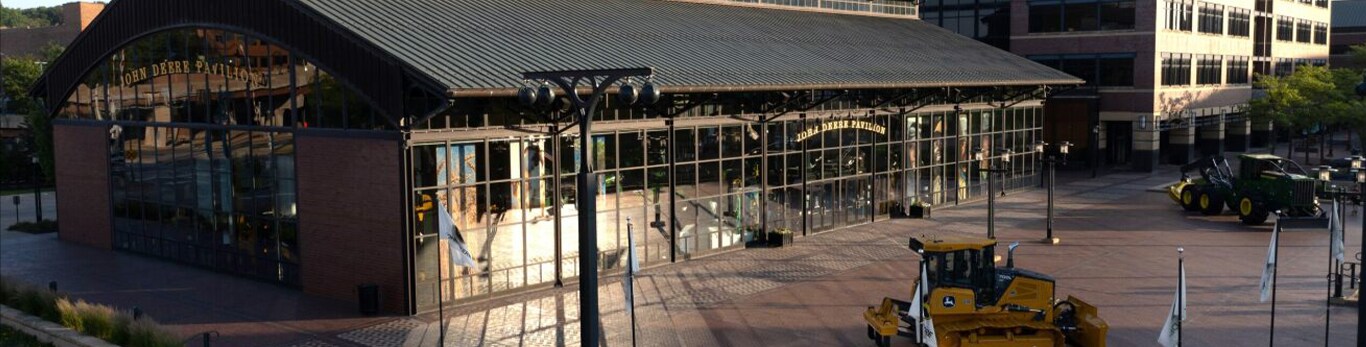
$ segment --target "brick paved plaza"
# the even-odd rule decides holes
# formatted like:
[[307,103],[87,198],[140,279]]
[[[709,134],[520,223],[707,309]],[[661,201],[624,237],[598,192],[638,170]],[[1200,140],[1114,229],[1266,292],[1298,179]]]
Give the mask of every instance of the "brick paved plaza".
[[[1016,254],[1017,266],[1055,276],[1060,297],[1075,295],[1096,305],[1112,328],[1108,340],[1112,346],[1153,346],[1175,288],[1176,246],[1186,247],[1190,308],[1186,341],[1191,346],[1257,346],[1267,342],[1270,304],[1257,303],[1257,286],[1271,226],[1252,228],[1239,224],[1234,216],[1206,217],[1184,213],[1163,194],[1152,190],[1175,179],[1171,170],[1152,175],[1117,173],[1094,179],[1076,176],[1059,185],[1057,233],[1063,242],[1055,247],[1029,242],[1043,237],[1043,190],[1014,193],[998,201],[997,234],[1002,243],[1024,240]],[[985,235],[986,205],[978,204],[936,210],[932,220],[897,219],[797,239],[795,247],[734,251],[687,262],[644,269],[636,285],[639,346],[868,345],[860,312],[885,296],[908,298],[917,258],[905,247],[909,236],[928,231]],[[223,334],[221,345],[328,346],[435,346],[439,338],[437,316],[363,318],[355,316],[354,304],[307,297],[291,290],[128,254],[97,251],[56,241],[54,236],[35,236],[4,232],[3,274],[40,284],[54,279],[76,296],[125,307],[138,306],[186,335],[215,329]],[[578,345],[577,291],[571,282],[565,288],[534,291],[448,310],[446,346]],[[1328,237],[1324,231],[1288,231],[1282,235],[1276,345],[1323,345],[1325,279]],[[600,293],[607,346],[629,345],[630,338],[619,279],[605,279]],[[1356,308],[1334,307],[1331,346],[1352,345],[1355,338]],[[1349,222],[1348,245],[1353,254],[1360,248],[1359,219]]]

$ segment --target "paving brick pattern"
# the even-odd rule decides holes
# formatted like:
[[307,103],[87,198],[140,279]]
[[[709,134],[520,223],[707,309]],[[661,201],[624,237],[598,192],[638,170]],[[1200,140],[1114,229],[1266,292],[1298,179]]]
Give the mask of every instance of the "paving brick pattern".
[[[937,210],[933,220],[899,220],[865,225],[799,238],[794,246],[777,249],[752,249],[725,253],[695,260],[647,269],[637,278],[636,313],[638,346],[705,346],[738,344],[713,333],[718,326],[708,317],[714,307],[752,300],[790,285],[822,280],[873,264],[904,262],[908,255],[904,225],[918,231],[984,234],[984,208],[968,206]],[[535,346],[578,345],[577,291],[571,286],[534,293],[504,302],[447,310],[445,346]],[[1092,224],[1105,225],[1105,212],[1093,210],[1099,204],[1121,205],[1141,194],[1155,195],[1150,189],[1174,180],[1171,172],[1155,174],[1113,174],[1092,180],[1079,180],[1058,186],[1057,217],[1061,220],[1099,218]],[[607,277],[599,292],[606,346],[629,345],[631,340],[619,279]],[[1044,191],[1017,192],[998,199],[997,231],[1036,227],[1039,222],[1039,204]],[[439,325],[434,317],[413,317],[352,332],[339,337],[364,345],[391,346],[403,329],[435,331]],[[1083,282],[1074,284],[1079,291],[1107,292],[1121,296],[1126,292],[1107,288],[1112,286]],[[1067,251],[1082,256],[1098,256],[1107,251],[1066,246]],[[1282,287],[1315,285],[1283,279]],[[1264,250],[1265,245],[1254,245],[1249,250]],[[1192,291],[1217,290],[1193,286]],[[805,335],[799,331],[792,331],[793,336]],[[1072,267],[1090,266],[1079,262]],[[1082,241],[1088,236],[1073,236]]]

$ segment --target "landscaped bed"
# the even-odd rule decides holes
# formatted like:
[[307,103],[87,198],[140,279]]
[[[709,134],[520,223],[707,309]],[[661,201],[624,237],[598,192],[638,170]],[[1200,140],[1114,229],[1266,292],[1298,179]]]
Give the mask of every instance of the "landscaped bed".
[[0,326],[0,347],[52,347],[52,344],[43,343],[34,337],[4,326]]
[[[9,307],[40,318],[47,321],[60,324],[77,332],[104,340],[117,345],[131,347],[160,347],[183,346],[183,341],[163,328],[150,318],[145,316],[135,319],[131,313],[108,306],[88,303],[82,300],[74,300],[61,293],[24,284],[8,278],[0,278],[0,302]],[[29,346],[21,344],[17,346]]]

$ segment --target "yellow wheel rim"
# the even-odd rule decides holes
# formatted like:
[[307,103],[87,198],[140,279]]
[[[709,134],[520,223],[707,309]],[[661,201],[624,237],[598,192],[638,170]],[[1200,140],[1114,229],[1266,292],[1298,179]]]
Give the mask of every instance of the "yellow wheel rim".
[[1184,192],[1183,191],[1182,198],[1183,203],[1188,205],[1192,202],[1193,198],[1193,193],[1188,190]]
[[1248,198],[1243,198],[1240,202],[1240,213],[1245,216],[1252,215],[1252,206],[1253,208],[1252,201]]
[[1202,195],[1200,198],[1200,207],[1203,208],[1209,208],[1210,202],[1209,196],[1207,195]]

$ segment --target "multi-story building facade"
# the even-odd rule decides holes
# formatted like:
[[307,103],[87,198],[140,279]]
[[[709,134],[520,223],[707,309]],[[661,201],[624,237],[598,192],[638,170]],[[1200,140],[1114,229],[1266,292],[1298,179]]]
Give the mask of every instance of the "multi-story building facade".
[[64,46],[73,41],[94,19],[104,8],[106,4],[94,2],[72,2],[61,5],[61,22],[51,26],[31,28],[0,28],[0,54],[11,57],[20,56],[34,56],[40,53],[44,47],[54,44]]
[[[1271,124],[1252,124],[1243,111],[1253,96],[1252,80],[1256,74],[1284,74],[1303,64],[1327,64],[1329,7],[1328,0],[1224,0],[1202,1],[1180,0],[1152,1],[1120,0],[1015,0],[1010,2],[1010,51],[1089,81],[1083,88],[1054,97],[1049,104],[1045,138],[1072,141],[1080,146],[1078,153],[1090,153],[1079,159],[1148,171],[1161,164],[1182,164],[1199,156],[1263,145],[1270,136]],[[928,5],[921,13],[925,19],[944,15],[931,13]],[[991,22],[987,17],[978,17],[976,23]]]
[[1366,45],[1366,0],[1341,0],[1332,2],[1332,17],[1330,45],[1330,62],[1333,67],[1366,68],[1366,62],[1358,61],[1351,56],[1351,45]]

